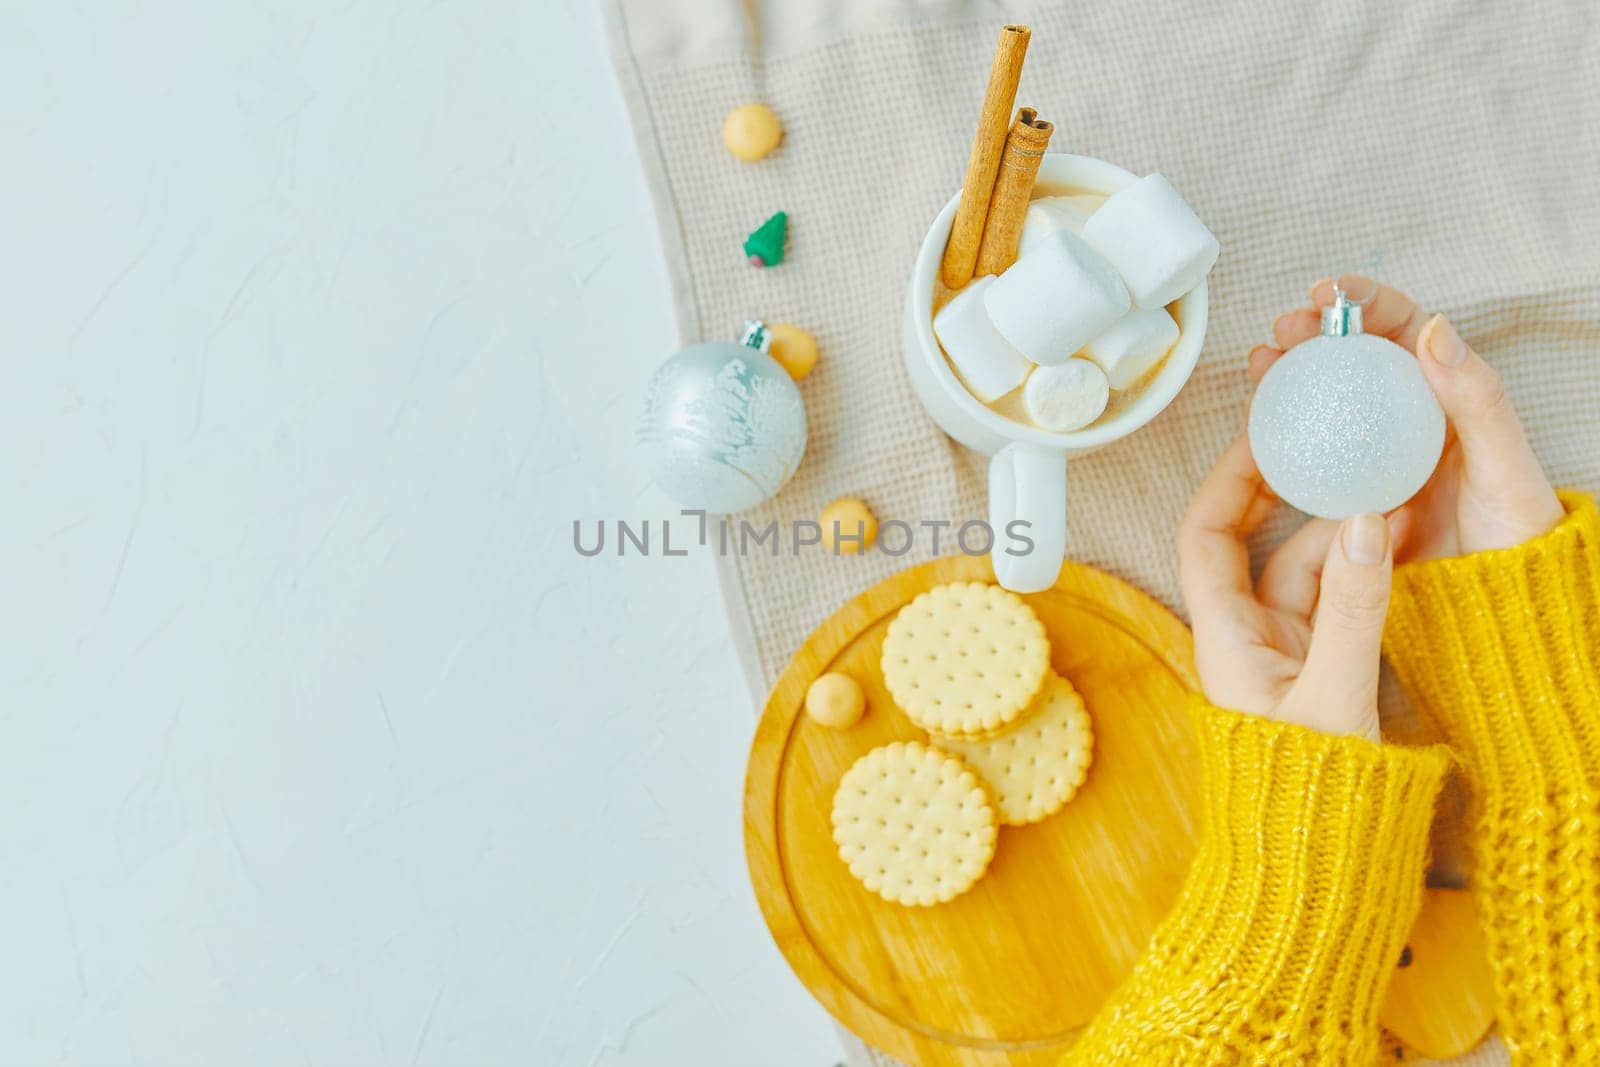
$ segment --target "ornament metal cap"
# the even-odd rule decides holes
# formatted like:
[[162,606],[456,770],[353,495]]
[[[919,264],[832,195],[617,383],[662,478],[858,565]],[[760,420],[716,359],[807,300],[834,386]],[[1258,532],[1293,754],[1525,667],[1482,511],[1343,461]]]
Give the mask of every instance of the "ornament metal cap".
[[1362,304],[1351,302],[1343,289],[1336,284],[1334,290],[1334,303],[1322,310],[1321,319],[1321,333],[1325,336],[1344,336],[1363,333],[1363,321]]
[[771,335],[764,323],[758,320],[747,320],[740,337],[740,344],[767,354],[771,344]]

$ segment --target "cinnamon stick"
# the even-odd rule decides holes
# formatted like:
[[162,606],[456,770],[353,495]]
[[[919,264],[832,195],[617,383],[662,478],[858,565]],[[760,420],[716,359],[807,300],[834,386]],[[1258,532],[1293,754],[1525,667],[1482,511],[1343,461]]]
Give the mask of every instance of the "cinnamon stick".
[[1008,129],[1008,125],[1031,32],[1027,26],[1007,25],[1001,30],[956,212],[941,266],[941,278],[949,288],[960,288],[971,280],[983,234],[984,225]]
[[975,276],[999,274],[1013,264],[1017,257],[1019,241],[1037,172],[1053,131],[1052,123],[1038,118],[1033,108],[1020,108],[1008,134],[987,213],[974,271]]

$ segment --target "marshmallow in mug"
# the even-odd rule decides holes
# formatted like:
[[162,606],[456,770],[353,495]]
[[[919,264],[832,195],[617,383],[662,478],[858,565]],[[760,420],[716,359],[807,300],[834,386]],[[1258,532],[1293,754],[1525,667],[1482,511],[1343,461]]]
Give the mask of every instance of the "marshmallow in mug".
[[1028,205],[1019,241],[1019,255],[1024,255],[1049,234],[1063,229],[1080,236],[1084,225],[1104,198],[1093,195],[1061,195],[1037,198]]
[[1033,365],[997,332],[985,309],[985,294],[997,280],[997,276],[986,276],[974,280],[938,311],[933,320],[934,334],[968,389],[981,401],[988,403],[1014,390],[1027,375]]
[[1111,195],[1083,225],[1082,239],[1110,262],[1120,274],[1136,308],[1149,309],[1164,307],[1198,285],[1213,266],[1221,250],[1218,241],[1165,177],[1157,173],[1137,180]]
[[1083,240],[1063,229],[1047,235],[994,281],[984,292],[983,302],[996,332],[1032,362],[1047,366],[1060,364],[1122,317],[1130,308],[1130,295],[1114,267]]
[[1108,405],[1110,389],[1106,376],[1099,367],[1085,359],[1073,358],[1057,366],[1037,366],[1029,376],[1023,390],[1024,406],[1030,418],[1040,427],[1051,432],[1070,432],[1088,425],[1100,416]]
[[1134,309],[1088,343],[1079,354],[1090,360],[1103,371],[1112,389],[1121,390],[1128,388],[1161,360],[1178,340],[1180,331],[1177,323],[1163,306],[1151,309]]

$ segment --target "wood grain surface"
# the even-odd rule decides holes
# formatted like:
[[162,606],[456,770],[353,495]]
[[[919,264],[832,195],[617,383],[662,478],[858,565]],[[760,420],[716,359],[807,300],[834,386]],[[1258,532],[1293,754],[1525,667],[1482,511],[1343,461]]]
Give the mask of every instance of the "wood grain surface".
[[1429,888],[1399,968],[1389,984],[1379,1021],[1411,1050],[1433,1059],[1450,1059],[1472,1050],[1485,1038],[1494,1022],[1493,978],[1471,896],[1466,890]]
[[[994,580],[987,558],[950,557],[907,569],[859,594],[816,629],[796,653],[771,692],[752,743],[745,790],[745,840],[752,883],[771,934],[800,979],[832,1014],[862,1039],[913,1064],[965,1066],[1053,1064],[1136,961],[1174,900],[1197,844],[1198,760],[1185,700],[1198,686],[1189,631],[1169,611],[1134,587],[1095,569],[1067,561],[1053,589],[1023,597],[1042,620],[1052,641],[1051,665],[1080,689],[1093,719],[1095,752],[1086,783],[1063,811],[1029,827],[1001,827],[994,863],[972,890],[946,904],[921,909],[887,903],[856,881],[836,853],[829,826],[833,791],[854,760],[879,744],[926,737],[893,705],[877,665],[886,628],[899,608],[935,584]],[[1409,996],[1392,1011],[1413,1050],[1452,1046],[1480,1021],[1475,997],[1449,998],[1417,992],[1418,983],[1460,969],[1450,957],[1448,932],[1439,930],[1411,965]],[[820,726],[802,713],[805,690],[813,679],[828,671],[843,671],[862,683],[868,710],[859,725],[843,731]],[[1424,1009],[1460,1015],[1427,1023],[1412,1018]]]

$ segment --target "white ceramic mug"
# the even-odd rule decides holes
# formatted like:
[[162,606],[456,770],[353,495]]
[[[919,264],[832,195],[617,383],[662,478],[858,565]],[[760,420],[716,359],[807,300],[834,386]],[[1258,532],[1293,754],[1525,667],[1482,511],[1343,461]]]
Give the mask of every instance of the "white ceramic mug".
[[[943,208],[924,239],[909,284],[904,323],[904,354],[915,394],[940,428],[957,441],[991,457],[989,472],[989,522],[994,534],[992,561],[999,583],[1016,592],[1035,592],[1054,585],[1067,549],[1067,457],[1097,448],[1128,435],[1148,422],[1175,398],[1196,365],[1208,323],[1208,289],[1205,280],[1170,307],[1180,327],[1180,338],[1154,379],[1121,410],[1080,430],[1058,434],[1008,419],[982,404],[960,383],[931,331],[935,282],[960,194]],[[1080,155],[1046,154],[1036,181],[1051,186],[1067,186],[1078,192],[1110,194],[1135,180],[1135,175],[1111,163]],[[1034,549],[1020,556],[1007,532],[1012,522],[1023,521]]]

